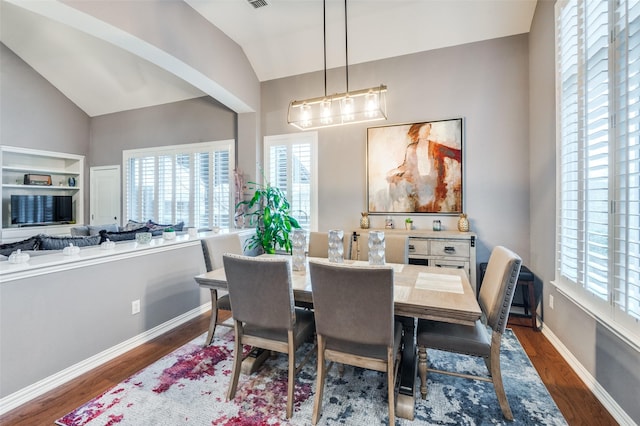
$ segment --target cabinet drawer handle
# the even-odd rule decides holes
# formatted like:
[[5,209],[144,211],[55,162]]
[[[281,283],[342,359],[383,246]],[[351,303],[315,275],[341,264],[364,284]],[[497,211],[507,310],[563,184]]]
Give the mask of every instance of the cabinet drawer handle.
[[445,246],[444,248],[444,252],[448,254],[455,254],[455,247],[451,246]]
[[415,250],[415,246],[410,244],[408,247],[409,247],[409,250]]

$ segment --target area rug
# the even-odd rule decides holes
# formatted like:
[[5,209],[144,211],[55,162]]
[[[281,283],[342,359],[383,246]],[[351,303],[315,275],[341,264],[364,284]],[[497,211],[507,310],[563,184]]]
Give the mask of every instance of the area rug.
[[[294,416],[288,421],[285,416],[287,381],[287,358],[283,355],[268,359],[258,371],[250,376],[241,374],[235,398],[227,403],[226,396],[233,360],[233,332],[218,326],[213,344],[203,349],[204,334],[58,420],[56,424],[63,426],[98,425],[249,425],[311,425],[315,384],[316,356],[312,357],[296,377]],[[489,425],[504,424],[527,425],[566,425],[565,421],[514,334],[508,329],[502,343],[502,360],[504,385],[515,419],[513,424],[504,420],[491,383],[437,374],[429,374],[427,400],[422,400],[417,389],[415,420],[396,419],[396,425]],[[334,365],[327,377],[320,425],[388,425],[386,382],[385,374],[346,366],[342,378]],[[429,363],[436,368],[453,368],[475,374],[486,374],[486,368],[482,360],[429,350]],[[299,360],[312,347],[304,344],[297,355]]]

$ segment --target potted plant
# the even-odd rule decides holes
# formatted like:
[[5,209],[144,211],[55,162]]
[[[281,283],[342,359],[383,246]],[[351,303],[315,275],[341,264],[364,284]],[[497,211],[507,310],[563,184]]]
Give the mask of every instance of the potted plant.
[[253,197],[247,201],[241,201],[236,205],[236,209],[240,206],[247,206],[243,216],[252,216],[256,223],[256,234],[247,240],[245,248],[250,249],[261,246],[266,254],[275,254],[277,249],[281,249],[289,253],[293,252],[290,233],[295,228],[300,228],[298,221],[290,215],[290,204],[282,190],[269,184],[261,185],[254,182],[248,182],[256,188]]
[[413,220],[410,218],[406,218],[405,221],[405,227],[407,230],[411,230],[412,228]]

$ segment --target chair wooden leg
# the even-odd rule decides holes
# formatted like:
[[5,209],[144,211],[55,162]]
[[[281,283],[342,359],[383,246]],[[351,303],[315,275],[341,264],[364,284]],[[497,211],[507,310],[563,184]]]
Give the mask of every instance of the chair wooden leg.
[[391,426],[395,425],[395,376],[394,347],[387,347],[387,373],[388,391],[388,395],[389,425]]
[[211,305],[212,303],[211,312],[211,316],[210,323],[207,336],[204,345],[205,347],[210,345],[213,339],[217,322],[218,315],[217,298],[217,289],[210,289],[211,297]]
[[325,342],[323,336],[317,334],[317,349],[318,347],[317,366],[316,393],[314,400],[314,405],[312,417],[312,425],[316,425],[321,414],[323,394],[326,373],[324,356]]
[[492,336],[492,344],[490,362],[491,367],[490,370],[495,392],[505,419],[509,421],[513,421],[513,415],[508,402],[504,388],[501,375],[500,358],[500,343],[501,337],[500,333],[494,332]]
[[235,335],[234,354],[234,358],[232,370],[232,378],[229,387],[227,396],[227,400],[234,399],[237,386],[243,359],[242,344],[241,345],[243,330],[242,325],[239,321],[235,321]]
[[294,341],[293,330],[289,330],[288,333],[288,385],[287,406],[286,408],[287,418],[291,418],[293,413],[294,394],[296,369],[295,362],[295,346]]
[[419,374],[421,381],[420,387],[420,391],[422,399],[426,399],[427,391],[427,354],[426,347],[422,346],[419,346],[418,351],[419,360],[418,361],[418,368]]

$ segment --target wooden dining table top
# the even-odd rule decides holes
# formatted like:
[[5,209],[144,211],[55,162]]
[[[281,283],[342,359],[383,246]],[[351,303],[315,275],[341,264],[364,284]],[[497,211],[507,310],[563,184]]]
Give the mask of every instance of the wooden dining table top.
[[[396,315],[470,325],[474,324],[481,316],[481,310],[465,271],[461,269],[451,269],[409,264],[397,264],[387,263],[384,267],[392,267],[394,271],[394,307]],[[312,303],[312,285],[308,266],[302,271],[292,270],[292,285],[296,302]],[[224,267],[201,274],[195,277],[196,282],[203,288],[227,289],[227,282]],[[360,261],[345,260],[344,264],[348,265],[369,267],[368,262]],[[323,258],[308,258],[321,262],[329,262]]]

